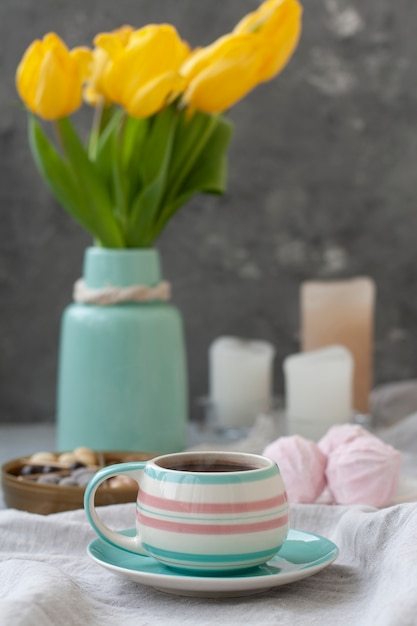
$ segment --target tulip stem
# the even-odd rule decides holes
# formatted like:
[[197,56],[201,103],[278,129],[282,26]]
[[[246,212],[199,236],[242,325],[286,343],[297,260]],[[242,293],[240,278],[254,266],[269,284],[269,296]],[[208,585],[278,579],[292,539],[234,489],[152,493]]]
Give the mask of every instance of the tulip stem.
[[112,135],[112,153],[113,157],[112,166],[112,175],[116,205],[118,211],[118,215],[122,230],[124,233],[126,231],[128,214],[126,198],[126,192],[123,177],[123,171],[121,159],[121,152],[120,148],[121,138],[124,128],[125,120],[120,120],[117,131]]
[[104,98],[101,98],[95,108],[93,118],[88,147],[88,156],[91,161],[95,161],[97,156],[98,145],[100,134],[100,130],[102,117],[104,106]]
[[66,158],[66,153],[64,143],[61,134],[58,122],[58,120],[54,120],[53,122],[52,120],[52,125],[57,142],[62,154],[62,156]]

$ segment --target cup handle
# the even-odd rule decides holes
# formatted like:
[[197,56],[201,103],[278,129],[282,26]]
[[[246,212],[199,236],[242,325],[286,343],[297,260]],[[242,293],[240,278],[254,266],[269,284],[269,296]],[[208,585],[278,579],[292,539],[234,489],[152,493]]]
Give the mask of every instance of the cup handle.
[[110,478],[121,474],[130,476],[135,479],[140,487],[140,480],[147,462],[132,462],[130,463],[122,463],[102,468],[95,474],[87,485],[84,497],[84,507],[89,521],[92,527],[102,539],[111,544],[129,551],[142,555],[149,556],[143,547],[140,533],[132,537],[123,535],[111,529],[102,522],[97,513],[94,503],[95,494],[99,486],[106,480]]

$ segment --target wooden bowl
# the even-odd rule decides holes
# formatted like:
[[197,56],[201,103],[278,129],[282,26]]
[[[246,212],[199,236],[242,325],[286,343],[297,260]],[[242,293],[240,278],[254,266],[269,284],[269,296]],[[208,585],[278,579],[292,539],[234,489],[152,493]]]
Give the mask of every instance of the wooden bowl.
[[[2,486],[4,498],[7,507],[44,515],[54,513],[82,508],[85,488],[77,486],[62,486],[54,484],[46,484],[18,478],[21,469],[25,464],[26,459],[20,458],[6,462],[2,467]],[[110,487],[103,485],[97,491],[95,498],[96,506],[124,503],[136,501],[137,489],[129,487]],[[155,456],[155,454],[143,453],[128,453],[108,451],[102,453],[105,465],[130,461],[145,461]]]

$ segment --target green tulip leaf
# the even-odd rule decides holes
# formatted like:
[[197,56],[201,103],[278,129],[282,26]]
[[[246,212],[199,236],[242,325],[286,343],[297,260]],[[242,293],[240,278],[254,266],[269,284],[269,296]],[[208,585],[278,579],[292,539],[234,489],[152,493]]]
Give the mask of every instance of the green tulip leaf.
[[129,216],[128,227],[129,237],[128,242],[130,246],[139,245],[151,245],[154,239],[153,232],[161,210],[163,195],[166,188],[166,181],[171,155],[176,125],[178,117],[174,107],[167,107],[164,111],[153,118],[152,123],[142,145],[143,152],[139,157],[138,167],[143,186],[134,200]]
[[110,184],[112,175],[113,161],[113,149],[114,135],[118,133],[122,123],[124,114],[122,110],[118,110],[108,122],[99,136],[96,148],[94,155],[90,153],[90,160],[94,162],[96,170],[101,178],[106,184]]
[[154,238],[153,234],[155,221],[155,214],[157,213],[160,199],[164,189],[163,182],[157,179],[154,182],[143,189],[136,199],[128,224],[128,238],[127,242],[129,247],[144,247],[152,245]]
[[125,198],[125,215],[129,213],[135,198],[142,188],[143,184],[139,170],[138,161],[143,151],[143,144],[146,138],[149,127],[149,119],[139,119],[126,116],[124,122],[119,138],[118,149],[119,156],[118,161],[118,166],[119,176],[123,183],[123,187]]
[[142,145],[142,152],[140,153],[138,161],[139,171],[144,185],[150,184],[164,171],[170,158],[176,126],[178,121],[178,115],[176,110],[171,105],[152,117],[150,121],[149,129]]
[[[200,192],[218,194],[224,193],[226,185],[227,173],[226,153],[233,131],[233,125],[222,117],[205,116],[201,114],[194,125],[188,127],[192,142],[189,136],[182,145],[186,144],[191,153],[187,156],[182,150],[181,156],[173,152],[174,163],[171,163],[171,168],[180,172],[176,159],[181,158],[187,165],[182,167],[187,171],[187,176],[182,176],[181,183],[167,185],[165,200],[163,209],[155,226],[155,238],[160,234],[167,223],[179,209],[195,195]],[[180,131],[183,137],[186,129],[182,127]],[[175,195],[172,191],[175,186]]]
[[68,118],[60,118],[56,123],[63,150],[72,172],[77,181],[94,216],[94,220],[100,231],[96,234],[104,247],[119,248],[125,247],[120,224],[115,217],[111,200],[108,190],[100,177],[98,171],[90,160],[84,147]]
[[172,159],[170,165],[170,170],[167,177],[167,182],[164,200],[164,205],[173,200],[178,194],[184,181],[188,176],[196,160],[205,146],[220,117],[199,112],[195,112],[191,118],[188,118],[186,111],[183,110],[180,122],[177,129],[172,154]]
[[46,136],[35,117],[31,115],[28,120],[29,142],[31,152],[38,170],[47,186],[55,197],[73,218],[84,228],[94,236],[96,235],[96,228],[93,220],[86,207],[82,193],[70,169],[60,156]]
[[226,154],[233,132],[233,125],[228,121],[218,117],[217,124],[208,138],[203,148],[195,160],[190,171],[181,188],[182,193],[192,190],[208,193],[220,194],[224,193],[226,184],[227,173]]
[[130,116],[126,116],[123,129],[123,134],[121,147],[122,155],[121,159],[123,166],[126,170],[134,166],[138,159],[138,155],[142,154],[142,147],[147,135],[149,128],[149,120],[134,118]]

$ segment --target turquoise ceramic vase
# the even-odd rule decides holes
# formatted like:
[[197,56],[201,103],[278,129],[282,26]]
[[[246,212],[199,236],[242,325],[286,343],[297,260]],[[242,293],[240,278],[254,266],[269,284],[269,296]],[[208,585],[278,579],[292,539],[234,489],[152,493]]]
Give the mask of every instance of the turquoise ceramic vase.
[[[79,446],[86,446],[96,450],[119,450],[164,453],[183,450],[186,444],[186,427],[188,403],[185,348],[181,315],[175,307],[163,301],[129,302],[115,305],[71,304],[64,312],[61,329],[58,376],[57,403],[58,450],[71,450]],[[159,253],[154,249],[132,249],[120,250],[91,247],[85,252],[83,281],[88,289],[98,289],[110,286],[125,287],[136,285],[156,286],[161,280]]]

